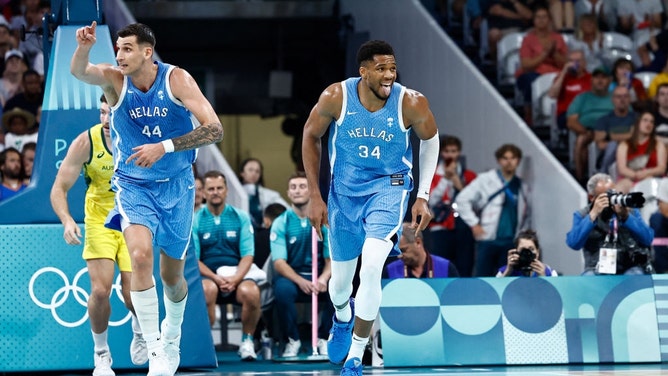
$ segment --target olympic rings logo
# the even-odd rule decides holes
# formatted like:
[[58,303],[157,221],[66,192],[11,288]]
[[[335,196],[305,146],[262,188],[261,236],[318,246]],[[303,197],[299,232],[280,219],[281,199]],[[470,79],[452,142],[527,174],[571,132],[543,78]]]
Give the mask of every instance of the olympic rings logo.
[[[57,268],[53,267],[43,267],[35,272],[30,279],[28,288],[30,297],[35,304],[41,308],[50,310],[55,321],[63,327],[73,328],[82,325],[88,318],[87,303],[89,298],[89,294],[86,290],[79,286],[79,282],[82,276],[88,272],[88,268],[85,267],[77,272],[71,284],[69,282],[68,278],[64,272]],[[35,286],[37,279],[45,273],[54,273],[63,281],[63,286],[56,290],[50,301],[46,302],[41,301],[35,294]],[[57,310],[66,303],[71,293],[79,304],[85,308],[83,317],[75,321],[68,321],[61,318]],[[124,303],[124,299],[122,293],[120,272],[111,288],[111,296],[115,293],[119,300]],[[117,321],[109,321],[109,326],[120,326],[126,323],[131,317],[129,310],[125,317]]]

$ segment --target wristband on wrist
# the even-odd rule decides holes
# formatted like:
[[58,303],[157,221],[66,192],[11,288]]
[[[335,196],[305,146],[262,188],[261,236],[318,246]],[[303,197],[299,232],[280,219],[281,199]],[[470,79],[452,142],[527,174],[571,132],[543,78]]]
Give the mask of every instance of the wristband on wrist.
[[421,198],[427,201],[429,201],[429,194],[422,191],[421,191],[417,193],[416,198]]
[[164,140],[161,142],[164,148],[166,154],[167,153],[171,153],[175,151],[173,141],[170,139],[166,139],[168,140]]

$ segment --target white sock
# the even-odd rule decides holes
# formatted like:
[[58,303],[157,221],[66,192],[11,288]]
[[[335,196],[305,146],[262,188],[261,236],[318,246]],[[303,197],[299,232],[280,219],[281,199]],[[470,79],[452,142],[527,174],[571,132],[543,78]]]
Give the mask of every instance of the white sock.
[[363,338],[359,337],[353,333],[352,342],[346,361],[347,361],[353,358],[357,358],[362,360],[364,352],[369,340],[369,337]]
[[167,338],[172,339],[178,337],[181,333],[181,325],[183,321],[185,308],[187,300],[187,294],[180,302],[173,302],[165,295],[163,295],[165,308],[165,332],[161,334]]
[[339,322],[343,323],[347,323],[351,321],[352,317],[352,310],[350,306],[349,301],[347,301],[344,307],[341,308],[335,307],[336,311],[336,317]]
[[131,315],[131,322],[133,334],[134,333],[142,334],[141,328],[139,324],[139,322],[135,314],[133,312]]
[[108,340],[107,342],[108,334],[108,329],[106,329],[101,333],[96,333],[91,330],[92,335],[94,343],[94,350],[97,354],[98,353],[106,351],[109,351]]
[[131,297],[143,336],[147,344],[149,354],[163,347],[160,341],[159,316],[157,290],[154,286],[144,291],[131,291]]

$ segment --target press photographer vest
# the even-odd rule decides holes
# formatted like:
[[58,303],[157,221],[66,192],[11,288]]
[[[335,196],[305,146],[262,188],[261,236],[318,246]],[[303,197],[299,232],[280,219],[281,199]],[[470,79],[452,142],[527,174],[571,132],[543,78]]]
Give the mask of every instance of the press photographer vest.
[[[605,245],[613,245],[610,243],[606,243],[606,237],[610,231],[610,221],[615,220],[619,221],[618,216],[614,215],[609,221],[605,221],[598,217],[594,226],[591,231],[583,248],[583,252],[585,263],[585,270],[595,270],[599,259],[599,249]],[[617,274],[622,274],[628,269],[636,265],[631,260],[631,254],[636,251],[645,249],[633,237],[629,228],[617,225],[617,242],[614,244],[619,251],[617,255]],[[591,207],[587,206],[579,211],[583,218],[589,216],[590,208]]]

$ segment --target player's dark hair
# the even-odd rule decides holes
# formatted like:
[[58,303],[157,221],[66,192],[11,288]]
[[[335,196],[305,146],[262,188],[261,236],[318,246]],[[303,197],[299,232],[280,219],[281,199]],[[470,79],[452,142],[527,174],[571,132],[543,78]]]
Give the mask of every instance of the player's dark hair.
[[361,66],[364,62],[368,61],[372,61],[375,55],[390,55],[394,56],[394,52],[392,46],[385,41],[377,40],[371,40],[361,45],[357,53],[357,57],[356,59],[359,66]]
[[135,36],[138,44],[148,44],[154,48],[156,44],[156,40],[153,31],[147,26],[141,23],[133,23],[123,28],[118,31],[118,36],[123,38],[131,36]]

